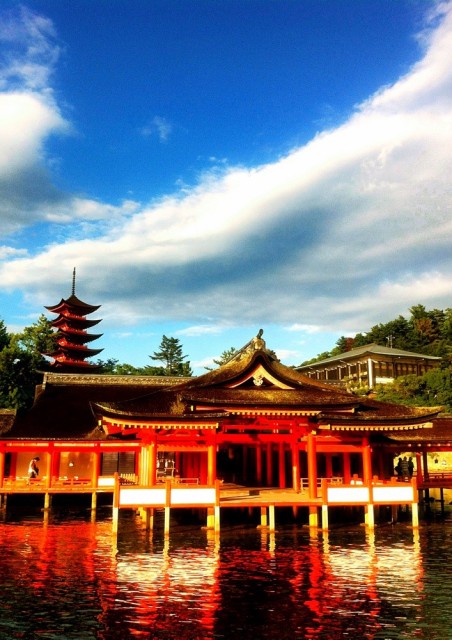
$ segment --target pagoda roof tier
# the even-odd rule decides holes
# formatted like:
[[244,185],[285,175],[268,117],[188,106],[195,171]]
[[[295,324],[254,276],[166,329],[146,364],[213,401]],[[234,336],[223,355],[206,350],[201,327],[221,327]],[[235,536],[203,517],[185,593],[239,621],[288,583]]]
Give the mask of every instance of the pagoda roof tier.
[[46,354],[52,357],[55,357],[62,353],[66,355],[77,354],[81,358],[87,358],[96,355],[102,351],[102,348],[98,349],[91,349],[85,346],[86,345],[72,343],[64,340],[58,340],[58,349],[52,353]]
[[367,431],[379,428],[389,428],[393,425],[423,426],[439,413],[439,409],[421,409],[378,402],[368,397],[359,397],[344,389],[312,379],[290,367],[281,364],[266,348],[260,334],[241,350],[232,360],[215,370],[177,385],[126,401],[94,404],[93,409],[96,414],[110,420],[116,417],[120,420],[128,419],[128,423],[151,421],[155,418],[164,415],[183,420],[189,415],[197,415],[200,419],[205,412],[222,412],[226,415],[258,416],[263,415],[282,415],[286,411],[289,415],[311,416],[310,421],[326,428],[336,425],[340,428],[357,427]]
[[67,340],[69,342],[77,344],[81,344],[95,340],[101,337],[104,334],[90,334],[83,330],[67,329],[60,328],[58,334],[58,339],[61,339],[60,336]]
[[83,370],[100,370],[103,366],[95,364],[82,360],[78,360],[66,358],[62,359],[58,357],[50,366],[55,369],[59,369],[64,370],[65,373],[79,373]]
[[52,306],[46,306],[45,308],[51,312],[56,313],[63,313],[66,311],[74,315],[84,316],[92,313],[99,309],[101,305],[91,305],[82,301],[73,293],[69,298],[60,300],[60,302]]
[[69,314],[60,314],[57,318],[51,321],[52,326],[58,328],[66,326],[83,329],[92,327],[100,323],[102,319],[88,319],[84,317],[77,316]]

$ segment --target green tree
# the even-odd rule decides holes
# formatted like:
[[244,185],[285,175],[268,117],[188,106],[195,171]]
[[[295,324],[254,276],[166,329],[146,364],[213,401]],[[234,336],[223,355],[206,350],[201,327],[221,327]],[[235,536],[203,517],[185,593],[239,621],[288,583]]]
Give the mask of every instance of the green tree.
[[192,374],[189,362],[183,362],[188,357],[183,354],[183,349],[179,339],[163,335],[159,348],[160,350],[151,355],[150,358],[164,363],[164,375],[169,376],[191,376]]
[[452,343],[452,309],[448,308],[445,312],[444,317],[444,321],[441,328],[442,332],[442,338]]
[[314,363],[328,358],[331,357],[331,352],[327,351],[326,351],[319,354],[315,357],[303,362],[302,365],[306,365]]
[[425,387],[425,392],[430,405],[440,405],[444,406],[446,411],[452,411],[452,368],[450,367],[443,369],[435,369],[428,372],[422,376]]
[[126,363],[119,363],[118,359],[111,358],[104,360],[98,359],[95,363],[97,367],[100,367],[102,374],[113,375],[145,375],[150,376],[165,375],[164,368],[162,367],[153,367],[147,366],[143,367],[139,367]]
[[42,366],[46,363],[42,355],[52,353],[56,347],[56,333],[53,328],[51,323],[43,313],[38,317],[38,321],[27,327],[25,327],[22,333],[16,334],[21,345],[28,353],[32,354],[36,367]]
[[163,366],[157,366],[147,365],[143,370],[143,375],[154,376],[165,376],[170,375],[172,374],[167,374],[167,369]]
[[40,372],[48,366],[43,354],[54,351],[55,342],[54,333],[50,322],[42,314],[37,322],[30,326],[24,328],[23,333],[7,334],[3,321],[0,321],[0,407],[5,408],[23,409],[31,406],[34,396],[36,385],[40,383],[42,377]]
[[10,338],[3,320],[0,320],[0,352],[5,347],[9,345],[10,339]]
[[11,336],[9,345],[3,348],[0,352],[0,407],[4,408],[21,409],[29,407],[32,403],[34,395],[34,391],[41,378],[35,368],[35,359],[34,354],[25,350],[21,347],[17,336]]
[[330,354],[332,356],[338,355],[349,351],[354,348],[354,338],[349,337],[341,336],[336,343],[336,346],[332,350]]
[[133,365],[126,363],[122,364],[118,364],[115,369],[114,373],[118,375],[128,375],[151,376],[163,376],[167,375],[164,366],[153,366],[147,365],[143,367],[137,367]]
[[382,385],[377,385],[376,392],[377,399],[387,402],[418,406],[429,406],[433,407],[442,406],[446,412],[452,411],[452,368],[448,367],[443,369],[433,369],[421,376],[412,375],[402,376],[395,379],[393,383]]
[[[213,359],[213,363],[219,367],[222,366],[231,360],[238,352],[238,350],[232,347],[231,348],[224,350],[221,354],[218,359]],[[205,369],[209,370],[213,370],[214,367],[205,367]]]
[[113,373],[119,375],[147,375],[145,372],[147,368],[143,367],[136,367],[127,363],[118,363],[115,367]]
[[112,358],[106,359],[108,360],[97,359],[94,363],[96,367],[98,367],[102,374],[108,374],[113,375],[117,374],[116,369],[118,365],[119,360]]

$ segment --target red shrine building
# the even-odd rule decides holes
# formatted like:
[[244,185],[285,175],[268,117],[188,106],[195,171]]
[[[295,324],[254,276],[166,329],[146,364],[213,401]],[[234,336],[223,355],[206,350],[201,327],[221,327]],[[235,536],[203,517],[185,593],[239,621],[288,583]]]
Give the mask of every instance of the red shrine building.
[[[358,397],[342,389],[311,379],[280,363],[267,349],[261,337],[256,337],[228,363],[199,377],[182,381],[129,400],[94,402],[91,406],[98,421],[98,427],[107,437],[141,441],[141,482],[153,484],[163,475],[198,479],[201,484],[212,484],[218,478],[225,482],[265,487],[290,488],[297,492],[306,486],[311,496],[316,497],[320,478],[337,478],[347,484],[356,476],[367,482],[374,477],[388,479],[394,476],[393,454],[400,449],[400,435],[405,442],[410,435],[415,442],[436,437],[433,421],[439,410],[405,407],[378,402],[368,397]],[[422,467],[421,448],[415,448],[418,458],[418,469]]]
[[40,456],[40,491],[50,494],[59,490],[112,491],[114,474],[140,487],[154,487],[165,481],[189,485],[212,486],[219,480],[223,486],[260,487],[292,492],[293,504],[319,505],[323,482],[350,486],[357,482],[364,484],[394,482],[394,455],[409,450],[416,462],[415,475],[420,487],[429,481],[428,453],[432,451],[450,451],[452,436],[449,419],[438,419],[438,410],[402,406],[378,402],[370,397],[358,397],[342,389],[310,378],[278,362],[259,334],[230,361],[217,369],[195,378],[162,378],[89,374],[46,373],[31,410],[17,420],[0,439],[0,493],[26,482],[26,467],[31,456]]
[[[329,505],[362,505],[372,514],[373,504],[410,504],[417,509],[417,490],[452,485],[452,477],[437,479],[429,470],[428,454],[434,451],[450,451],[452,441],[451,420],[438,417],[440,409],[408,407],[378,402],[369,396],[358,396],[341,387],[317,380],[281,363],[263,341],[262,330],[226,364],[195,378],[100,375],[88,359],[102,351],[86,346],[102,335],[88,333],[100,320],[87,318],[100,308],[81,301],[75,294],[75,269],[71,296],[46,309],[58,316],[51,322],[56,330],[56,350],[50,354],[54,360],[37,388],[33,407],[22,415],[0,411],[0,499],[15,493],[42,493],[47,507],[56,493],[91,493],[93,509],[99,493],[112,493],[114,508],[127,507],[205,507],[218,510],[222,507],[249,507],[261,505],[261,509],[278,506],[308,507],[313,526],[317,526],[317,510],[321,507],[325,524]],[[414,476],[394,478],[394,457],[408,451],[415,462]],[[30,458],[39,458],[39,477],[30,479],[27,473]],[[235,490],[250,487],[245,498]],[[394,485],[401,480],[411,485],[405,488]]]

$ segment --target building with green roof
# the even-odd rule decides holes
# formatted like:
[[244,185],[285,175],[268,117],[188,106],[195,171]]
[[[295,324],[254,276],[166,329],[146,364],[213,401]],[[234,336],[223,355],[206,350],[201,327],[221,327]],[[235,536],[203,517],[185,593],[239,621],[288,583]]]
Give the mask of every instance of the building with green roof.
[[379,345],[374,342],[319,361],[297,367],[298,371],[314,379],[343,385],[349,382],[362,386],[368,386],[370,390],[377,384],[391,383],[397,377],[410,374],[421,375],[432,369],[440,366],[441,357],[432,356]]

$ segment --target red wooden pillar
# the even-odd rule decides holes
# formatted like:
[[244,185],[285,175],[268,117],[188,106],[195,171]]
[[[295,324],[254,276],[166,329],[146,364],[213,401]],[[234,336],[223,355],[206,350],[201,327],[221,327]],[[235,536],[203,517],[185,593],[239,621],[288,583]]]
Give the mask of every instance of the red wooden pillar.
[[331,453],[327,453],[325,454],[326,468],[326,477],[329,478],[333,476],[333,472],[332,455]]
[[284,443],[280,442],[278,448],[279,458],[278,462],[279,476],[279,488],[286,488],[285,467],[285,450]]
[[58,478],[60,475],[60,466],[61,456],[60,451],[58,451],[54,449],[51,449],[52,453],[51,472],[52,478]]
[[45,468],[45,479],[46,477],[45,485],[47,489],[51,486],[52,476],[51,478],[52,468],[52,451],[48,451],[45,455],[45,462],[44,460]]
[[300,459],[298,442],[295,440],[292,444],[292,486],[295,491],[300,491]]
[[351,466],[350,453],[344,451],[343,456],[343,470],[344,484],[349,484],[351,479]]
[[371,452],[371,448],[369,442],[367,438],[363,438],[362,447],[363,471],[363,479],[364,483],[369,483],[372,478],[372,469]]
[[245,483],[246,483],[247,479],[248,467],[248,447],[247,445],[243,445],[242,452],[242,478]]
[[423,478],[421,460],[421,454],[420,452],[416,452],[416,476],[418,485],[422,483],[423,482]]
[[308,488],[309,498],[313,499],[317,497],[317,460],[316,441],[316,437],[314,433],[310,432],[307,436],[307,454],[308,476]]
[[423,471],[424,481],[428,481],[429,479],[428,460],[427,452],[423,450],[422,454],[423,464]]
[[92,467],[92,485],[93,487],[97,487],[98,483],[100,468],[100,452],[96,450],[93,454]]
[[3,487],[4,480],[5,464],[5,453],[2,449],[0,452],[0,488]]
[[[379,476],[381,479],[385,478],[386,473],[384,461],[384,454],[382,449],[379,449],[378,454],[378,466]],[[393,475],[393,472],[391,472],[391,475]]]
[[262,447],[259,443],[256,448],[256,479],[258,484],[262,486]]
[[216,478],[216,445],[217,444],[213,443],[208,445],[207,458],[207,465],[208,463],[207,472],[207,484],[212,486],[215,482]]
[[146,448],[147,458],[147,486],[156,484],[157,460],[157,446],[155,440],[149,442]]
[[272,458],[273,452],[271,443],[267,443],[266,454],[266,474],[267,486],[272,486],[273,482],[273,462]]

